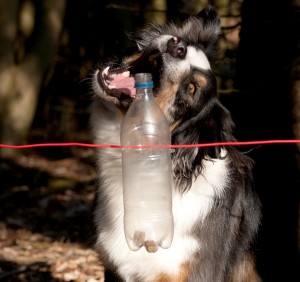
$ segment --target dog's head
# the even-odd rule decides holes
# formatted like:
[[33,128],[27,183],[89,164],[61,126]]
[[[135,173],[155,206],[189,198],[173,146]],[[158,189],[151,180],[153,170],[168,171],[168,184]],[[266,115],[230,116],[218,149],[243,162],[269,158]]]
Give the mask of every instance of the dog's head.
[[[164,26],[149,25],[139,33],[136,39],[139,50],[136,54],[125,58],[118,64],[108,64],[98,68],[95,74],[94,91],[109,108],[114,107],[120,109],[123,113],[129,107],[134,97],[134,84],[133,75],[140,72],[148,72],[152,74],[154,85],[154,94],[156,101],[162,109],[170,124],[173,144],[188,144],[231,140],[232,123],[228,112],[220,103],[217,97],[216,80],[210,66],[210,58],[214,56],[216,49],[216,45],[220,32],[219,14],[210,6],[200,12],[197,16],[188,18],[181,27],[171,24]],[[185,175],[186,179],[192,179],[191,174],[201,170],[201,160],[205,157],[220,157],[220,151],[217,147],[202,149],[185,149],[177,150],[173,155],[174,171],[180,170],[180,175]]]
[[[219,18],[216,12],[212,7],[208,7],[200,12],[198,17],[190,17],[180,28],[173,24],[162,26],[150,25],[138,33],[135,39],[138,46],[139,50],[136,54],[122,59],[122,63],[108,63],[100,67],[97,71],[97,85],[95,85],[95,91],[103,100],[125,109],[129,106],[134,96],[133,81],[134,74],[141,72],[148,72],[152,74],[155,86],[154,91],[157,101],[170,121],[170,123],[177,122],[178,116],[184,114],[189,109],[198,108],[197,101],[200,97],[203,89],[208,87],[215,88],[215,79],[211,72],[210,67],[209,58],[214,54],[216,42],[220,33]],[[180,111],[174,109],[178,107],[180,102]]]

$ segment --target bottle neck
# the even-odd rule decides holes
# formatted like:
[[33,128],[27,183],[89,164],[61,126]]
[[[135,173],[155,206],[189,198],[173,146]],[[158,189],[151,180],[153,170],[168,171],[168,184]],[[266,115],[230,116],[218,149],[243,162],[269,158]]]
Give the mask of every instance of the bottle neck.
[[144,96],[145,96],[146,99],[149,95],[153,95],[153,91],[152,87],[147,87],[145,88],[136,88],[136,94],[135,99],[139,99]]

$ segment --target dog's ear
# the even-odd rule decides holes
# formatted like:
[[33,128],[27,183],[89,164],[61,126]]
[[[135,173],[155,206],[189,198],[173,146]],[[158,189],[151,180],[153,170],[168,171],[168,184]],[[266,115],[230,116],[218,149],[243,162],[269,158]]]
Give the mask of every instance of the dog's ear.
[[209,58],[214,57],[217,48],[216,47],[217,41],[221,33],[220,19],[218,14],[216,10],[210,5],[205,8],[199,12],[197,16],[193,16],[187,19],[183,25],[182,31],[188,41],[199,46],[205,53]]
[[210,4],[209,6],[205,8],[198,13],[197,17],[202,23],[203,28],[200,34],[199,35],[201,42],[202,46],[206,49],[204,51],[209,54],[214,51],[218,39],[221,33],[220,17],[219,16],[216,10]]
[[220,19],[218,13],[215,8],[211,5],[209,5],[203,9],[198,13],[197,17],[203,19],[203,24],[208,24],[219,25],[220,23]]
[[[197,115],[191,119],[187,119],[183,123],[173,130],[172,135],[172,144],[198,144],[222,142],[231,142],[236,140],[233,135],[234,125],[230,112],[223,106],[217,98],[214,98],[209,101]],[[208,146],[201,148],[183,148],[175,150],[172,155],[174,176],[175,182],[178,188],[182,189],[182,193],[186,191],[191,187],[193,179],[201,173],[203,168],[203,160],[208,158],[219,159],[226,157],[222,153],[222,147],[218,146]],[[226,148],[227,153],[231,153],[232,149],[230,148]]]

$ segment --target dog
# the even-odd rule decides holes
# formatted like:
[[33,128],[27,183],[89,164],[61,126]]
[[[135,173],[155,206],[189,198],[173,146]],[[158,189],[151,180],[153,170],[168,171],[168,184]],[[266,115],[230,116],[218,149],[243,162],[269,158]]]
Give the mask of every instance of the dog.
[[[144,248],[132,252],[126,243],[123,227],[122,161],[120,148],[100,148],[97,152],[97,161],[99,180],[97,191],[94,218],[96,229],[95,247],[106,270],[106,281],[149,282],[230,282],[248,282],[261,281],[255,267],[255,261],[251,248],[260,224],[260,202],[253,188],[251,172],[253,164],[252,160],[233,146],[210,146],[174,149],[171,156],[174,187],[172,193],[172,207],[174,223],[174,233],[172,245],[167,249],[160,248],[154,253],[150,253]],[[93,75],[93,99],[91,115],[91,125],[95,143],[120,145],[120,130],[124,116],[134,98],[133,75],[140,72],[151,73],[153,78],[155,99],[169,122],[173,144],[194,144],[236,141],[233,135],[234,125],[230,113],[221,103],[218,97],[216,79],[210,65],[216,54],[218,39],[221,32],[219,15],[212,6],[207,6],[196,16],[191,16],[180,26],[170,23],[164,26],[149,24],[136,35],[137,52],[117,62],[109,62],[97,67]]]

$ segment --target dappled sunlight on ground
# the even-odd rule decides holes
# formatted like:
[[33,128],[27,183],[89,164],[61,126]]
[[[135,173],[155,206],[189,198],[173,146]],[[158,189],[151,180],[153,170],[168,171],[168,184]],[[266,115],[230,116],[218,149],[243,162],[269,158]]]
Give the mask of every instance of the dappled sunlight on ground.
[[62,159],[52,159],[36,154],[27,152],[19,157],[16,161],[10,160],[0,160],[0,175],[1,179],[0,202],[0,280],[11,282],[16,281],[24,282],[61,281],[94,282],[103,281],[103,268],[96,254],[92,249],[93,239],[92,208],[95,190],[96,173],[93,163],[86,158],[70,156]]

